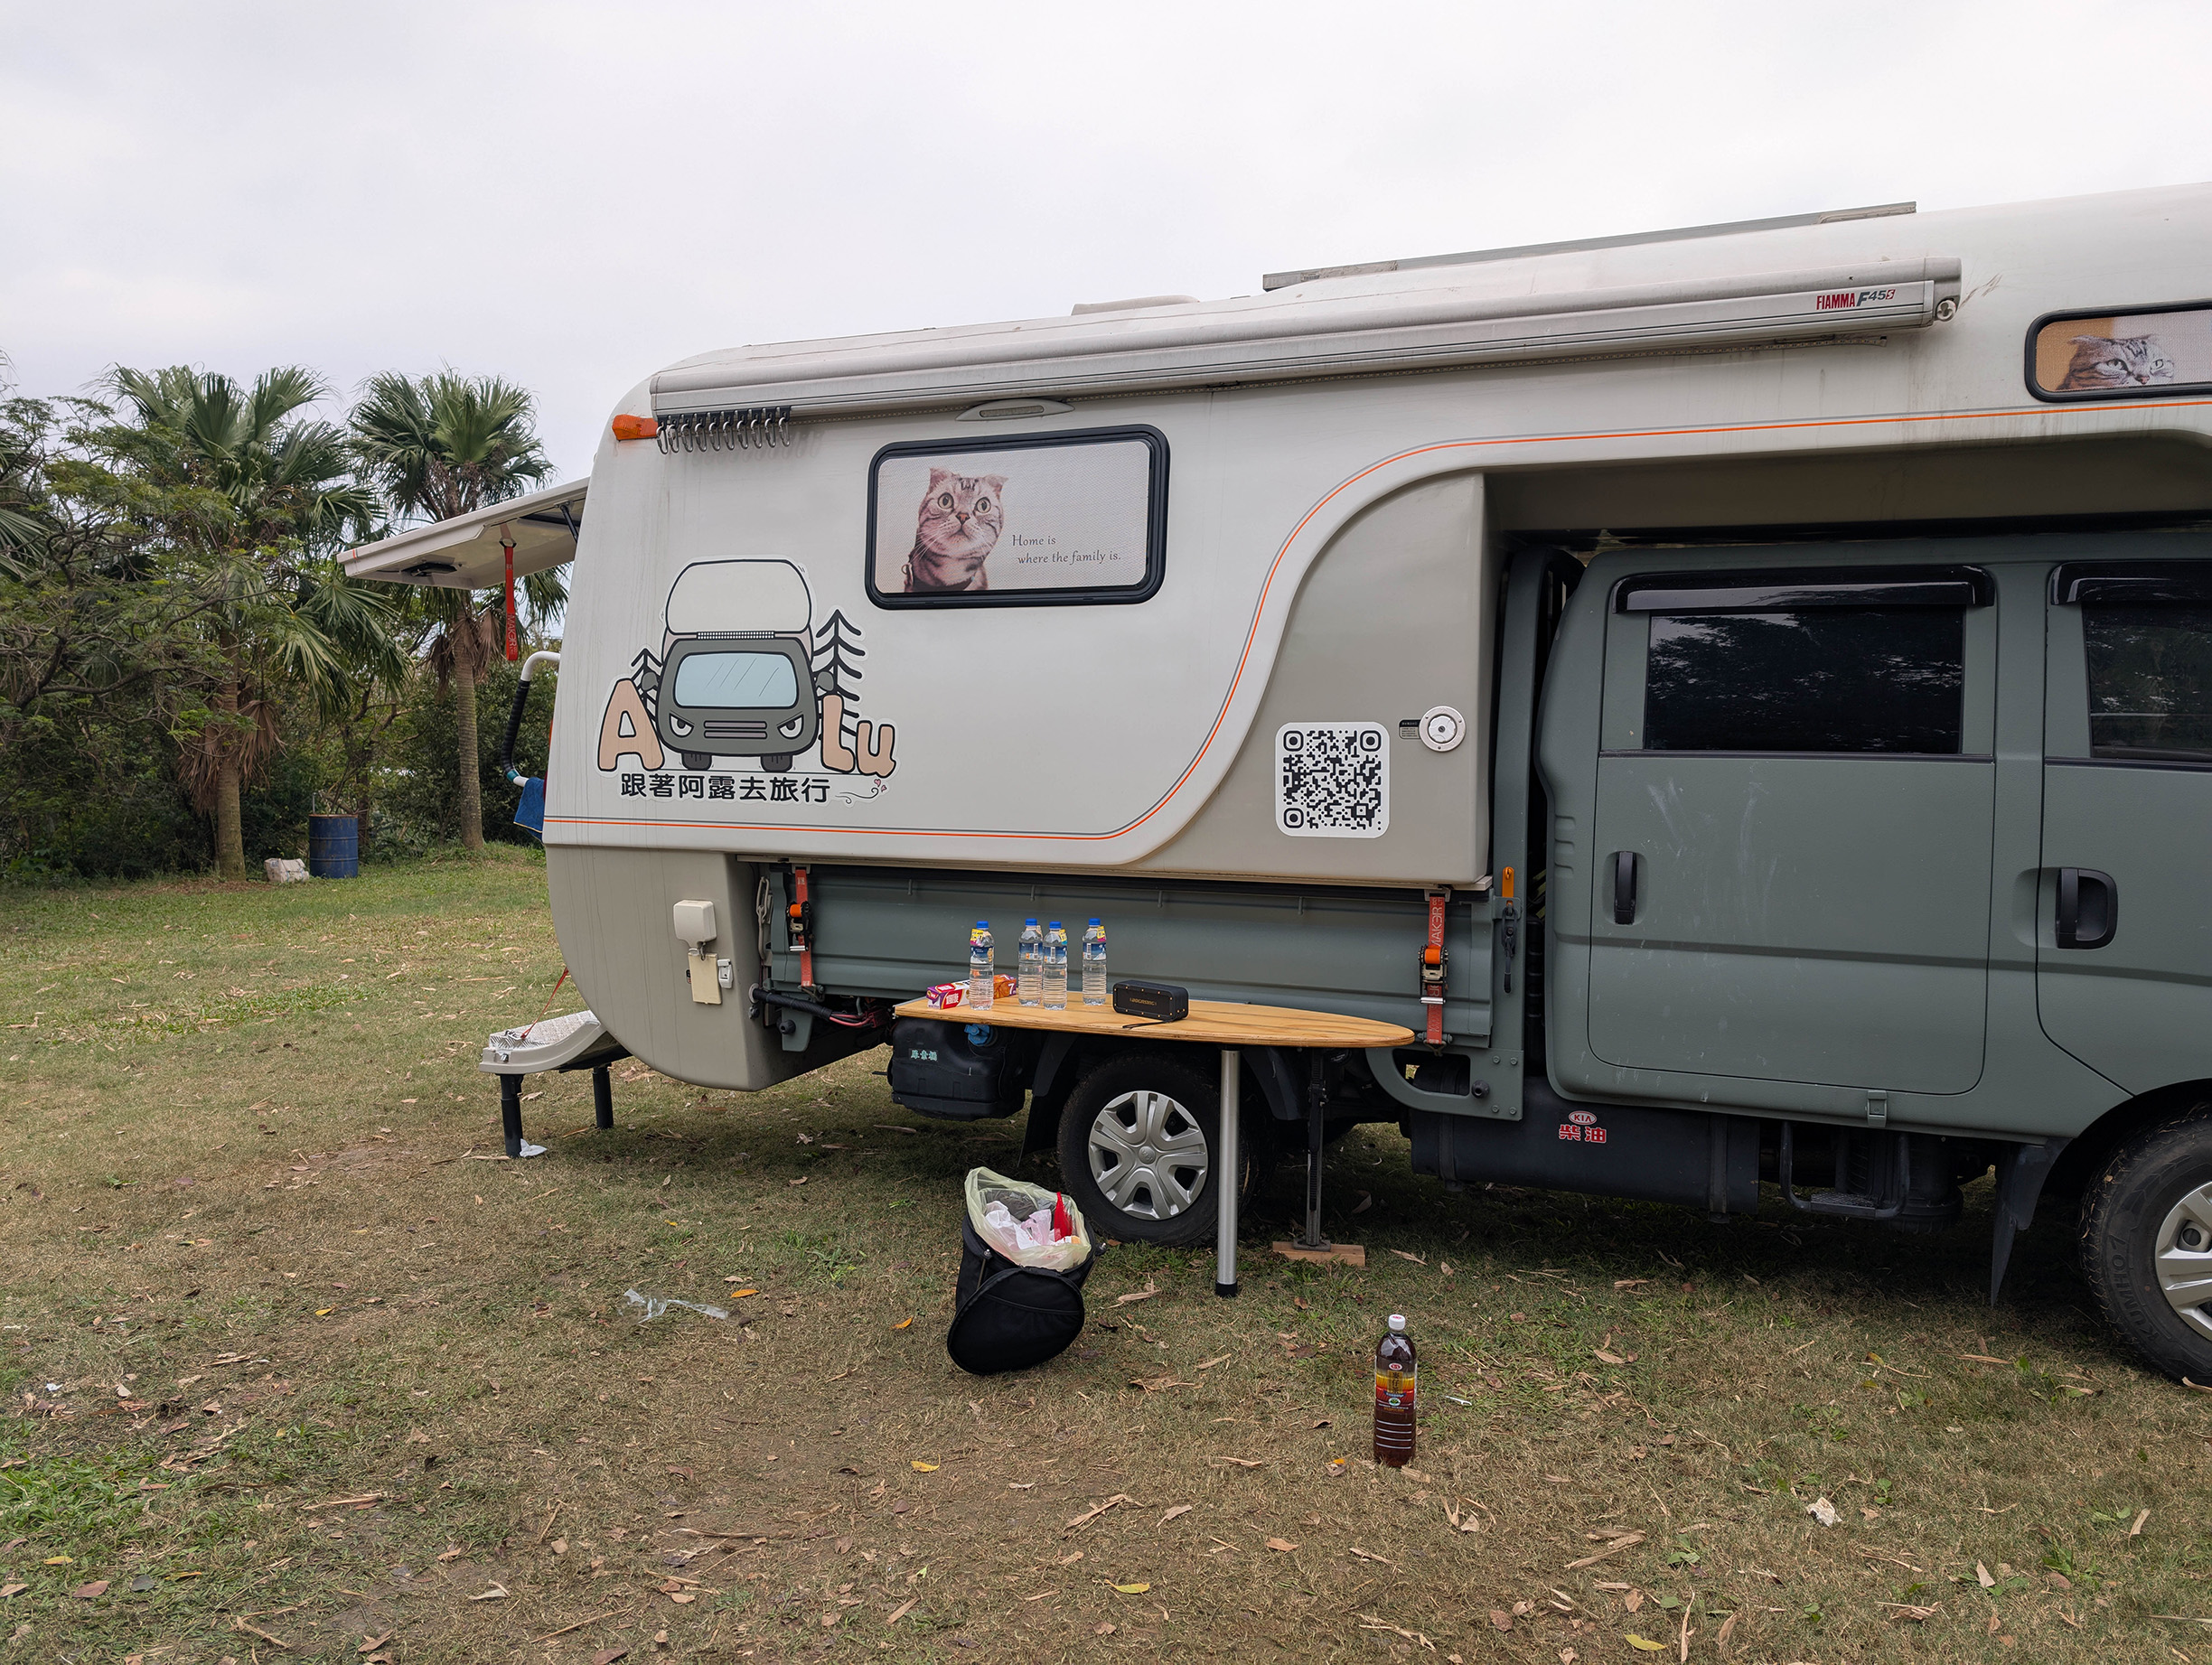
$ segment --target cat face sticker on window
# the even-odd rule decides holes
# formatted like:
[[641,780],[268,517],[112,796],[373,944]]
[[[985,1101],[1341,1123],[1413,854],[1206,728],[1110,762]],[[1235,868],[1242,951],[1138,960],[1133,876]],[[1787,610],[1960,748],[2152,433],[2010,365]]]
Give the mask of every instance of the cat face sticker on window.
[[879,606],[1024,605],[1142,600],[1159,585],[1165,528],[1167,442],[1153,429],[1130,427],[1000,438],[912,443],[887,446],[874,458],[869,479],[867,589]]
[[2212,303],[2157,312],[2057,313],[2038,321],[2029,333],[2027,379],[2030,394],[2048,402],[2146,397],[2212,388]]
[[1004,525],[1005,474],[964,474],[933,464],[920,506],[913,549],[904,567],[904,593],[980,592],[989,588],[986,567]]

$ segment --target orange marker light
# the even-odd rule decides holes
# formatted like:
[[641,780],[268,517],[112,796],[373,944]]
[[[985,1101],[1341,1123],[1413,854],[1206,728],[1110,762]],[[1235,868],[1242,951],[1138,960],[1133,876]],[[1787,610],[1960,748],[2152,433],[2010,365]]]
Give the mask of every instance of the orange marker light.
[[656,438],[658,432],[658,423],[653,417],[619,415],[613,418],[612,433],[618,441],[624,441]]
[[1510,901],[1514,899],[1514,869],[1511,866],[1506,866],[1503,869],[1500,893],[1502,900]]

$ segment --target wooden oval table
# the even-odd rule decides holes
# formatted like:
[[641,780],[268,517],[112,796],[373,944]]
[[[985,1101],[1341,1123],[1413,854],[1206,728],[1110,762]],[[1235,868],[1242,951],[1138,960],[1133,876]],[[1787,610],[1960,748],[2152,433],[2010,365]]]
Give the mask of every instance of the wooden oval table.
[[[1121,1038],[1139,1037],[1219,1048],[1221,1112],[1214,1172],[1232,1176],[1221,1188],[1217,1206],[1216,1294],[1227,1297],[1237,1294],[1238,1188],[1242,1050],[1261,1047],[1317,1052],[1402,1046],[1414,1039],[1406,1026],[1347,1015],[1239,1003],[1192,999],[1187,1016],[1169,1023],[1071,1001],[1064,1008],[998,1001],[987,1008],[936,1007],[923,997],[895,1007],[896,1017]],[[1323,1098],[1317,1057],[1309,1095],[1306,1235],[1298,1247],[1326,1255],[1330,1247],[1319,1238]]]

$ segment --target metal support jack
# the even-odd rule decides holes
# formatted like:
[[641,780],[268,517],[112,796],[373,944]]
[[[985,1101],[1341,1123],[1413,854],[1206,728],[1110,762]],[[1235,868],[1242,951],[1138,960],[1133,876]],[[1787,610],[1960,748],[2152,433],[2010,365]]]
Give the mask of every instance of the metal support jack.
[[1308,1087],[1306,1203],[1306,1224],[1298,1247],[1326,1255],[1333,1246],[1321,1234],[1321,1217],[1325,1143],[1325,1117],[1326,1099],[1322,1059],[1317,1052],[1309,1057],[1310,1077]]
[[1363,1246],[1333,1244],[1322,1233],[1321,1224],[1326,1095],[1322,1052],[1314,1050],[1308,1053],[1310,1075],[1308,1089],[1306,1202],[1303,1233],[1296,1242],[1276,1242],[1275,1251],[1293,1259],[1341,1262],[1364,1267],[1365,1253]]
[[517,1074],[502,1074],[500,1078],[500,1096],[501,1125],[505,1154],[511,1158],[520,1158],[523,1147],[520,1110],[520,1076]]

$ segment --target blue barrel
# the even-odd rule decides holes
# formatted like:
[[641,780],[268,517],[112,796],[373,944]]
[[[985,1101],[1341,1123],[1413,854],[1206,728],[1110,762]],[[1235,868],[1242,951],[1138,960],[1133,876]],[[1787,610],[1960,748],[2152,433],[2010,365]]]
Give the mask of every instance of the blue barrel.
[[351,878],[359,875],[359,843],[357,818],[351,815],[319,814],[309,816],[309,849],[307,863],[309,875],[317,878]]

